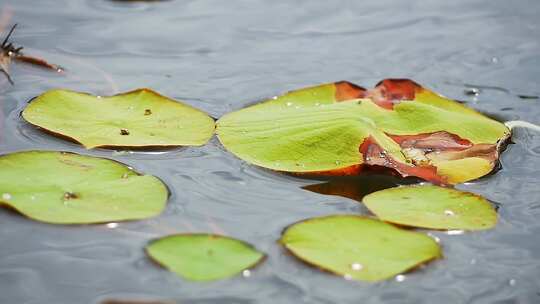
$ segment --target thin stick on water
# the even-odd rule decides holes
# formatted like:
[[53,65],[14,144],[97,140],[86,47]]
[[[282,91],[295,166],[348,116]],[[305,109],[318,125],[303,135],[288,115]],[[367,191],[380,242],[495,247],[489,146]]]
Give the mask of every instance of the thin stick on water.
[[11,36],[18,24],[16,22],[11,28],[9,32],[3,41],[0,48],[5,49],[10,37],[12,37]]
[[14,85],[14,83],[9,73],[9,67],[11,64],[12,60],[14,60],[56,71],[57,72],[62,72],[65,70],[58,65],[52,64],[41,58],[25,55],[21,52],[24,47],[17,47],[12,43],[8,41],[11,37],[18,24],[16,22],[11,28],[6,36],[0,45],[0,70],[6,77],[11,84]]

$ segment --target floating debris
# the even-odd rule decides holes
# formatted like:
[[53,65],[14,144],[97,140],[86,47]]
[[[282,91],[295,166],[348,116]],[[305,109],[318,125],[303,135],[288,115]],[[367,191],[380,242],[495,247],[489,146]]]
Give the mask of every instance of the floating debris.
[[539,99],[539,96],[533,95],[526,95],[521,94],[517,95],[519,98],[524,99]]
[[464,94],[468,96],[478,96],[480,94],[481,90],[477,88],[468,88],[464,90]]
[[63,199],[66,200],[77,199],[78,197],[79,196],[75,193],[71,192],[65,192],[63,196]]
[[13,43],[9,42],[10,38],[18,24],[14,24],[11,28],[7,35],[2,42],[0,46],[0,70],[6,77],[11,84],[14,85],[14,83],[9,72],[9,68],[12,60],[15,60],[37,66],[63,73],[64,69],[58,65],[52,64],[43,59],[36,57],[25,55],[22,52],[23,47],[21,46],[16,47]]

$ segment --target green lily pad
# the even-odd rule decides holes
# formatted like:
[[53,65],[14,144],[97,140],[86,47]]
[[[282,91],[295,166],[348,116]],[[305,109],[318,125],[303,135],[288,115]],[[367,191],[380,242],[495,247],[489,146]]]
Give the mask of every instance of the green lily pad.
[[430,237],[420,233],[400,229],[392,225],[371,218],[349,215],[337,215],[310,219],[295,224],[287,228],[284,232],[280,242],[294,255],[305,262],[335,274],[341,275],[348,279],[367,281],[378,281],[386,279],[411,269],[418,265],[440,257],[441,251],[437,242]]
[[102,97],[65,90],[51,90],[41,95],[32,101],[22,113],[23,118],[30,123],[53,133],[67,137],[79,142],[87,148],[104,147],[151,147],[194,146],[204,145],[211,137],[214,131],[214,122],[211,117],[199,110],[161,95],[149,89],[139,89],[133,91],[109,97]]
[[146,251],[149,256],[159,264],[180,276],[190,280],[199,281],[211,281],[230,277],[250,268],[253,267],[264,259],[265,255],[246,243],[238,240],[222,236],[206,234],[180,234],[165,237],[153,241],[146,247]]
[[369,210],[382,220],[402,225],[426,228],[437,229],[482,230],[494,227],[497,221],[497,214],[493,207],[485,198],[469,192],[464,192],[453,189],[429,185],[417,186],[403,186],[374,192],[364,197],[363,201]]
[[317,174],[346,175],[357,174],[367,166],[387,167],[397,171],[403,176],[415,176],[440,184],[454,184],[474,179],[487,174],[494,168],[504,142],[510,135],[509,129],[503,124],[489,118],[457,102],[438,95],[409,80],[387,79],[378,84],[373,90],[367,90],[347,82],[331,83],[290,92],[286,94],[226,115],[218,120],[216,132],[223,145],[236,156],[250,163],[273,170],[303,174]]
[[6,205],[32,219],[43,222],[58,224],[82,224],[141,219],[155,216],[161,213],[165,206],[168,198],[168,191],[165,185],[156,177],[148,175],[141,175],[124,165],[111,160],[65,152],[43,151],[25,151],[0,156],[0,205]]

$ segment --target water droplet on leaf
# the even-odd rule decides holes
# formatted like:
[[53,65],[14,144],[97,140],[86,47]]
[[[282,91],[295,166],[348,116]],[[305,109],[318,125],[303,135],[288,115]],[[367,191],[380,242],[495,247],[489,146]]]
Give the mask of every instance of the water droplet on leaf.
[[363,269],[363,265],[359,263],[355,263],[351,264],[351,269],[355,271],[359,271]]

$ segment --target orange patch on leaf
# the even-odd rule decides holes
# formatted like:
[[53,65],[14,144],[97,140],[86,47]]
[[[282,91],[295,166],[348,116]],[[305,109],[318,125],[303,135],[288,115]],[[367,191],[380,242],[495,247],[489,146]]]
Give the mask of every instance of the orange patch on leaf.
[[446,184],[446,180],[444,177],[437,175],[437,168],[431,165],[426,165],[422,166],[405,164],[397,161],[387,154],[385,150],[370,136],[360,145],[359,152],[363,155],[365,164],[370,165],[382,166],[396,170],[401,175],[404,177],[409,176],[413,176],[418,177],[436,184]]
[[363,98],[367,96],[367,90],[361,87],[349,82],[345,81],[335,82],[335,100],[338,102],[352,99]]
[[403,148],[415,148],[419,149],[444,151],[449,150],[463,150],[472,147],[473,145],[470,141],[463,139],[456,135],[443,131],[439,131],[441,132],[419,134],[417,135],[387,135],[391,138]]
[[404,79],[385,79],[378,83],[375,88],[369,91],[367,97],[371,98],[373,102],[383,108],[392,110],[394,105],[403,100],[414,100],[416,94],[422,91],[424,89],[418,84],[412,80]]
[[299,175],[323,176],[352,176],[360,174],[361,171],[363,171],[363,165],[358,164],[360,165],[355,165],[343,168],[324,171],[303,172],[299,172],[294,173],[292,174]]

